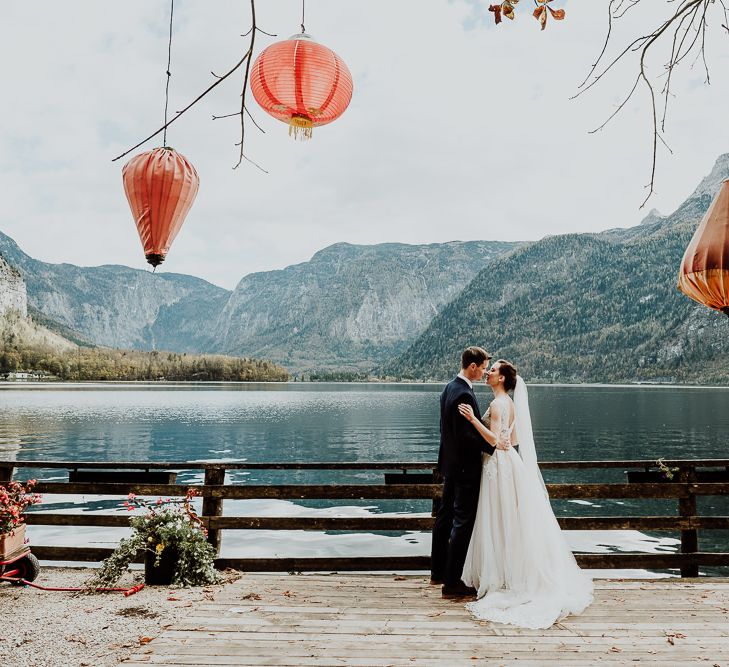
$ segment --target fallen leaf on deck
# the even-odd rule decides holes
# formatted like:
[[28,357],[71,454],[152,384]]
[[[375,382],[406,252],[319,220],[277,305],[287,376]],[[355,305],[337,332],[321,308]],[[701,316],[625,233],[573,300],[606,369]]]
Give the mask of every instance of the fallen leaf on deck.
[[243,600],[261,600],[261,596],[259,594],[252,592],[242,597]]
[[288,598],[295,597],[296,594],[291,592],[291,591],[286,590],[288,591],[285,591],[281,594]]
[[623,652],[621,651],[623,650],[616,646],[612,646],[609,651],[612,652]]
[[143,645],[147,644],[153,640],[153,637],[144,636],[139,638],[139,645]]

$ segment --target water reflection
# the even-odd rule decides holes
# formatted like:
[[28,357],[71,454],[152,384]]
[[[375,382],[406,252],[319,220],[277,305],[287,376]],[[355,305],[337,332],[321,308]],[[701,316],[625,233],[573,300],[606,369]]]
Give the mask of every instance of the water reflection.
[[[0,458],[22,459],[178,461],[182,460],[309,461],[434,461],[437,454],[439,385],[288,384],[122,385],[0,385]],[[538,453],[542,460],[580,460],[726,457],[729,450],[729,388],[557,386],[531,386],[530,394]],[[254,471],[230,471],[228,479],[237,483],[362,483],[382,481],[382,473],[363,471]],[[676,502],[627,500],[554,501],[556,515],[626,515],[634,513],[676,514]],[[346,501],[350,512],[429,512],[429,501]],[[549,471],[544,474],[547,481],[625,481],[624,471]],[[115,511],[109,501],[55,500],[54,510]],[[700,498],[701,511],[729,515],[729,498]],[[702,548],[729,543],[728,531],[706,531],[702,537]],[[385,536],[419,553],[424,552],[420,535]],[[329,511],[337,501],[308,501],[294,504],[303,511]],[[227,501],[226,514],[254,511],[255,506]],[[227,546],[250,543],[250,536],[230,530]],[[182,471],[178,477],[182,484],[202,481],[200,471]],[[484,409],[491,395],[483,386],[476,389]],[[49,480],[63,474],[57,470],[44,470],[38,475]],[[634,545],[633,537],[609,538],[613,549],[623,539]],[[360,541],[329,535],[359,549]],[[275,505],[280,511],[291,513],[294,503]],[[598,537],[592,533],[592,548],[599,548]],[[260,545],[264,536],[257,531],[255,541]],[[671,541],[660,543],[674,549]]]

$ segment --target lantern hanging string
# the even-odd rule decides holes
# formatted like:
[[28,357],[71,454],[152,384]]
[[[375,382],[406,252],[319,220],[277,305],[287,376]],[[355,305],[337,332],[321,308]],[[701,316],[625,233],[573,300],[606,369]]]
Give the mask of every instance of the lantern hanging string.
[[166,78],[165,97],[164,120],[163,146],[167,146],[168,109],[169,97],[169,89],[171,74],[171,55],[173,31],[174,0],[171,1],[169,28],[168,53],[168,58],[166,72],[167,80]]
[[305,0],[302,0],[302,12],[301,29],[301,33],[304,34],[305,32]]
[[241,141],[236,144],[240,149],[239,159],[234,168],[240,165],[244,159],[266,173],[264,169],[244,154],[244,147],[245,129],[244,116],[248,115],[257,127],[258,126],[250,115],[245,103],[247,89],[250,61],[253,51],[256,33],[258,32],[275,37],[276,35],[267,32],[257,27],[255,9],[255,0],[250,0],[251,14],[251,28],[242,37],[251,36],[248,48],[239,61],[228,71],[222,75],[212,74],[217,79],[194,99],[182,109],[176,112],[174,116],[162,126],[130,148],[113,158],[112,161],[119,160],[138,148],[162,132],[166,132],[168,127],[241,67],[245,63],[247,63],[244,78],[244,83],[241,98],[241,108],[236,113],[212,117],[217,118],[241,116]]

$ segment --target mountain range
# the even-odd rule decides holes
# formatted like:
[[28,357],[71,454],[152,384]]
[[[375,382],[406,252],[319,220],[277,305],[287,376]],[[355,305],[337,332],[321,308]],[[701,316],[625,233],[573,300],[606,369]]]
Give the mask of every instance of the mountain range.
[[515,362],[521,373],[532,381],[603,382],[651,381],[672,382],[729,383],[729,323],[726,316],[689,300],[676,289],[678,267],[684,251],[698,223],[724,180],[729,179],[729,154],[721,156],[710,173],[687,200],[673,213],[664,217],[653,210],[638,227],[615,229],[598,234],[572,234],[549,237],[521,247],[482,270],[454,301],[444,308],[405,352],[381,370],[385,375],[421,379],[442,379],[455,371],[461,349],[470,344],[480,344],[497,356]]
[[0,253],[10,265],[0,283],[0,304],[18,302],[17,279],[27,285],[27,311],[34,321],[79,344],[146,350],[227,354],[270,359],[297,373],[321,371],[374,374],[382,377],[443,380],[456,371],[461,348],[479,343],[499,356],[514,360],[526,378],[536,381],[672,381],[729,383],[727,318],[687,299],[675,289],[677,266],[692,233],[724,179],[729,178],[729,154],[725,154],[682,206],[668,216],[652,210],[640,225],[594,233],[551,236],[531,243],[475,241],[419,245],[390,243],[367,246],[339,243],[318,252],[308,261],[279,270],[246,275],[231,292],[189,275],[143,271],[121,266],[82,267],[41,262],[25,254],[10,237],[0,233]]
[[49,264],[31,258],[8,236],[0,233],[0,254],[21,275],[27,287],[28,312],[38,322],[76,342],[110,347],[200,353],[216,353],[267,359],[285,365],[290,371],[327,370],[368,371],[406,349],[407,345],[425,329],[434,315],[460,292],[476,274],[494,258],[517,247],[518,243],[474,241],[425,245],[389,244],[362,246],[339,243],[317,252],[310,261],[278,270],[246,275],[232,292],[191,276],[171,273],[153,273],[120,266],[80,267],[69,264]]

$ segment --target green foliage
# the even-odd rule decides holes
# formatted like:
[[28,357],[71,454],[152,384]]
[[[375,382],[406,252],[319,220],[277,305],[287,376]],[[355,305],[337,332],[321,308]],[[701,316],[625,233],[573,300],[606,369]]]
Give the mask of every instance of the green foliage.
[[366,382],[372,378],[371,373],[361,373],[345,370],[338,371],[313,371],[306,375],[302,376],[301,380],[305,379],[312,382]]
[[179,381],[287,381],[290,377],[284,368],[268,361],[220,355],[197,355],[169,352],[149,352],[100,348],[77,348],[64,351],[42,343],[26,343],[17,334],[14,326],[0,326],[0,374],[22,370],[42,371],[64,381],[152,381],[156,380]]
[[155,554],[155,566],[159,566],[162,553],[171,548],[178,554],[172,584],[179,586],[194,586],[215,583],[220,579],[214,568],[215,549],[206,541],[207,533],[190,503],[194,493],[191,489],[184,501],[158,499],[153,505],[131,493],[125,504],[130,511],[141,507],[146,513],[130,518],[130,525],[133,530],[133,536],[122,540],[110,557],[103,561],[99,571],[87,585],[88,590],[113,586],[126,571],[138,552],[142,550]]

